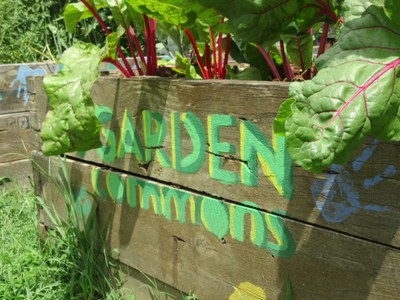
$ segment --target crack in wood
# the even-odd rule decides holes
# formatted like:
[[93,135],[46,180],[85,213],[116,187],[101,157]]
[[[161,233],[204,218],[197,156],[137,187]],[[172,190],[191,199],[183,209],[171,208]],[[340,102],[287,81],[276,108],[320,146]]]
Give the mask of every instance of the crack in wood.
[[209,154],[213,155],[217,157],[220,157],[226,160],[236,161],[245,164],[247,166],[249,165],[248,161],[243,160],[232,155],[227,155],[214,153],[210,151],[206,150],[205,152]]
[[182,238],[179,237],[175,235],[172,236],[176,243],[177,242],[181,242],[186,243],[186,241]]

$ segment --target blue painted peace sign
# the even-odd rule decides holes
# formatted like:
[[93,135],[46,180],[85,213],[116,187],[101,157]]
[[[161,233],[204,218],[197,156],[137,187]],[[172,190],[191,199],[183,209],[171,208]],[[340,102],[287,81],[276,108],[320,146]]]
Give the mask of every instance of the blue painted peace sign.
[[[351,174],[344,166],[334,164],[331,168],[332,173],[328,174],[326,179],[314,179],[311,189],[313,199],[318,210],[320,210],[323,217],[328,223],[337,223],[341,222],[351,215],[360,210],[365,210],[377,212],[385,212],[390,209],[386,206],[382,206],[373,204],[361,205],[360,198],[359,189],[354,182]],[[390,165],[385,168],[383,172],[371,178],[368,178],[363,181],[362,189],[368,189],[383,181],[385,177],[396,175],[397,170],[395,166]],[[362,152],[361,156],[356,159],[352,164],[352,171],[359,172],[363,166],[371,157],[380,141],[374,140],[373,144]]]

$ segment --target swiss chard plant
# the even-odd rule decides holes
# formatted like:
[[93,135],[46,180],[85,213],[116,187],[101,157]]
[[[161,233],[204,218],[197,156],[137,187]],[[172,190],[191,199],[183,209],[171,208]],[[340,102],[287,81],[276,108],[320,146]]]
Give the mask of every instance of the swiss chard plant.
[[[99,123],[94,114],[94,104],[90,95],[91,88],[99,76],[98,68],[101,62],[107,62],[115,65],[126,78],[138,75],[157,75],[157,65],[156,38],[157,22],[161,21],[170,26],[178,26],[186,33],[193,45],[200,65],[201,59],[197,44],[191,31],[197,31],[197,35],[203,34],[205,27],[213,38],[212,25],[219,29],[221,17],[214,10],[206,8],[194,1],[120,0],[82,0],[78,2],[68,4],[65,9],[64,16],[67,29],[72,32],[80,21],[89,18],[95,18],[103,30],[106,37],[104,47],[100,49],[95,45],[79,42],[63,53],[60,62],[64,67],[62,72],[56,75],[47,76],[44,81],[45,89],[48,95],[51,108],[45,119],[41,136],[43,140],[43,152],[48,155],[60,154],[73,151],[85,151],[100,145],[99,130]],[[124,37],[128,51],[133,58],[135,69],[130,65],[121,46],[121,41]],[[207,62],[206,67],[201,66],[200,70],[204,78],[210,78],[215,72],[211,72],[211,63]],[[222,64],[222,59],[214,62],[219,67],[218,76],[224,76]],[[138,35],[138,29],[142,31],[145,38],[144,48],[140,42]],[[107,23],[107,13],[114,22],[113,26]],[[192,71],[193,66],[188,64],[188,72],[197,73]],[[227,59],[225,54],[223,60],[226,64]],[[218,37],[222,40],[222,32]]]
[[[177,54],[175,69],[188,77],[210,79],[220,78],[242,79],[267,78],[294,81],[290,86],[289,99],[282,104],[275,123],[275,131],[286,136],[289,151],[294,161],[307,170],[321,172],[333,163],[344,163],[368,134],[384,140],[399,140],[400,132],[399,110],[400,102],[399,88],[397,82],[400,59],[400,7],[396,0],[246,0],[81,0],[66,7],[64,16],[68,30],[73,31],[78,22],[86,18],[96,18],[106,36],[105,45],[101,50],[93,45],[79,43],[64,54],[61,60],[67,68],[56,77],[46,77],[45,84],[53,109],[44,122],[42,137],[44,141],[43,151],[47,154],[56,154],[77,150],[87,150],[99,145],[99,125],[93,113],[93,104],[89,92],[99,73],[93,69],[103,60],[116,65],[126,77],[157,74],[157,34],[159,27],[173,38],[184,36],[187,44],[191,44],[195,60]],[[239,73],[228,65],[229,54],[238,61],[248,63],[251,68]],[[335,26],[339,37],[333,48],[325,51],[329,29]],[[313,33],[321,31],[316,63],[313,62]],[[134,58],[134,67],[130,66],[125,56],[127,52]],[[91,68],[73,68],[81,60]],[[107,12],[115,23],[112,27],[108,21]],[[266,62],[265,67],[260,67],[260,59]],[[71,92],[67,86],[78,87]],[[144,47],[140,41],[140,36],[144,37]],[[64,121],[56,123],[57,118]],[[82,139],[84,129],[86,138]],[[122,41],[128,46],[122,47]],[[301,71],[295,74],[295,68]]]
[[300,67],[304,73],[311,70],[312,64],[312,56],[313,48],[312,33],[313,27],[319,28],[321,23],[325,23],[323,27],[323,37],[320,44],[320,53],[324,52],[327,33],[329,29],[329,25],[338,23],[340,19],[339,16],[341,1],[333,0],[291,0],[251,1],[233,0],[228,2],[223,0],[198,0],[202,5],[215,8],[218,12],[227,17],[229,27],[236,38],[243,42],[250,43],[256,46],[260,51],[269,67],[273,78],[281,81],[283,78],[270,54],[270,50],[275,44],[279,43],[279,47],[283,64],[284,76],[289,80],[293,80],[295,76],[288,59]]
[[311,80],[291,84],[289,93],[290,99],[281,106],[281,120],[277,122],[277,130],[286,135],[289,152],[296,163],[308,170],[319,173],[334,163],[342,164],[346,162],[352,153],[364,140],[367,135],[386,141],[400,141],[400,91],[399,78],[400,52],[400,7],[396,1],[381,1],[345,1],[343,6],[345,10],[345,21],[335,46],[320,57],[317,61],[318,74]]

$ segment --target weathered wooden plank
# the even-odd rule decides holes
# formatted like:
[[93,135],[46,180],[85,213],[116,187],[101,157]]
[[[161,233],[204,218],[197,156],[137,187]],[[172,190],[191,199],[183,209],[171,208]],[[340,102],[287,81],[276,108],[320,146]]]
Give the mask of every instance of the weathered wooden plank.
[[[29,79],[34,76],[43,76],[47,74],[53,74],[59,71],[60,66],[53,62],[37,62],[39,63],[15,64],[10,64],[0,65],[0,114],[24,111],[29,111],[33,106],[30,102],[31,96],[34,92],[30,87],[28,83]],[[100,67],[100,71],[107,72],[114,72],[115,67],[111,67],[112,65],[104,62]],[[132,63],[132,59],[128,60]]]
[[161,300],[178,299],[176,300],[183,299],[186,294],[173,288],[162,282],[145,274],[141,271],[132,268],[124,264],[119,261],[116,261],[117,268],[115,268],[120,274],[120,279],[124,283],[120,289],[125,297],[129,300],[129,296],[135,295],[135,299],[146,300],[152,300],[157,299]]
[[11,181],[5,185],[12,186],[17,186],[22,189],[32,189],[32,167],[29,159],[21,160],[10,162],[0,163],[0,177],[8,177]]
[[29,105],[30,93],[27,82],[27,78],[31,76],[42,76],[48,73],[56,72],[58,67],[53,63],[48,63],[13,64],[0,65],[0,114],[13,112],[28,111],[29,109]]
[[38,139],[37,134],[30,126],[30,112],[20,112],[16,113],[0,115],[0,163],[24,159],[29,156],[31,151],[38,148]]
[[[161,300],[166,300],[171,299],[171,295],[175,299],[182,299],[185,294],[162,282],[145,274],[141,271],[132,268],[109,256],[108,260],[112,262],[113,267],[110,267],[110,272],[114,272],[118,281],[118,290],[128,299],[133,296],[137,299],[144,300],[152,300],[156,299]],[[53,229],[50,223],[50,227],[39,221],[38,227],[39,235],[42,242],[44,242],[48,237],[48,231]],[[43,209],[39,209],[39,213],[41,220],[47,220]],[[115,253],[115,258],[118,259],[118,257]]]
[[[287,83],[224,81],[194,81],[151,78],[130,80],[119,80],[103,78],[94,86],[93,95],[96,103],[110,109],[98,109],[106,128],[102,135],[106,148],[86,153],[78,157],[170,183],[238,202],[248,200],[268,211],[282,210],[290,217],[389,245],[400,246],[400,233],[399,228],[400,210],[398,198],[400,169],[400,143],[379,143],[370,138],[354,156],[352,161],[343,167],[336,166],[322,175],[313,175],[293,166],[293,178],[290,173],[291,163],[285,154],[284,140],[278,140],[275,152],[270,150],[273,144],[272,129],[273,120],[280,104],[287,96]],[[166,135],[159,144],[154,139],[158,117],[164,121]],[[198,156],[193,158],[200,166],[187,167],[193,148],[195,142]],[[265,173],[259,165],[254,151],[259,146],[258,155],[265,155]],[[37,103],[45,101],[45,96],[38,89]],[[259,181],[250,186],[252,173],[258,175]],[[136,141],[131,134],[135,129],[140,145],[135,149]],[[135,151],[142,154],[142,161],[137,160],[138,154],[128,153]],[[121,138],[121,130],[126,134],[127,144]],[[144,133],[153,138],[144,140]],[[145,128],[151,118],[151,127]],[[160,157],[166,158],[162,163]],[[291,192],[293,196],[289,202]]]
[[[202,299],[228,299],[232,294],[248,291],[254,294],[251,299],[284,299],[290,281],[295,299],[394,299],[399,296],[400,282],[400,250],[322,228],[308,225],[286,217],[254,208],[250,203],[224,201],[188,190],[133,176],[95,167],[77,162],[68,161],[71,177],[77,193],[77,202],[90,212],[90,194],[101,195],[103,200],[96,202],[102,225],[110,221],[110,231],[107,243],[110,249],[119,249],[121,261],[185,292],[192,290]],[[62,198],[45,178],[38,176],[35,182],[40,183],[38,193],[56,206],[60,212],[63,204]],[[49,165],[47,159],[36,152],[35,161],[45,168]],[[60,173],[57,161],[54,157],[51,161],[53,179]],[[168,205],[170,193],[178,195],[174,205]]]

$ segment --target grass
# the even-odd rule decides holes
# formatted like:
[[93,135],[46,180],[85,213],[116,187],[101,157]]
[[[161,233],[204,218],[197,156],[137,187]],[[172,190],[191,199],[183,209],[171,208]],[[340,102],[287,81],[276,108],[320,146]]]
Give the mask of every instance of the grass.
[[[68,292],[68,288],[65,284],[66,274],[64,267],[68,262],[64,260],[65,255],[61,249],[61,245],[56,243],[50,247],[47,244],[47,249],[42,249],[37,229],[38,223],[36,205],[36,201],[33,193],[24,193],[15,189],[11,191],[1,190],[0,193],[0,299],[64,299]],[[57,252],[58,256],[53,256]]]
[[[99,230],[94,211],[84,218],[73,192],[68,169],[66,163],[62,160],[60,178],[51,176],[38,166],[40,172],[55,184],[65,201],[68,215],[63,219],[40,198],[36,197],[33,192],[22,192],[16,187],[12,189],[4,189],[4,183],[10,184],[8,178],[0,176],[0,299],[44,299],[61,300],[102,299],[111,300],[118,299],[135,300],[134,291],[124,289],[119,270],[109,259],[110,255],[105,247],[104,240],[106,230]],[[38,205],[44,209],[50,221],[54,224],[53,229],[47,231],[47,236],[44,242],[40,240],[39,229]],[[149,282],[148,286],[151,299],[175,299],[177,298],[159,289],[155,280],[143,274]],[[182,300],[196,300],[196,295],[182,295]]]
[[[78,215],[74,205],[70,205],[74,199],[71,198],[70,189],[58,186],[63,189],[68,209],[68,217],[62,221],[50,208],[45,208],[50,218],[55,225],[54,230],[50,230],[44,244],[40,240],[38,228],[39,223],[37,209],[38,200],[43,207],[45,205],[42,200],[37,198],[32,192],[22,192],[15,188],[11,190],[0,189],[0,299],[80,299],[123,299],[122,294],[119,290],[120,282],[117,276],[111,272],[111,264],[106,259],[105,247],[102,246],[101,234],[94,225],[95,217],[89,217],[86,221],[83,228],[76,222]],[[103,252],[100,256],[99,250]]]

